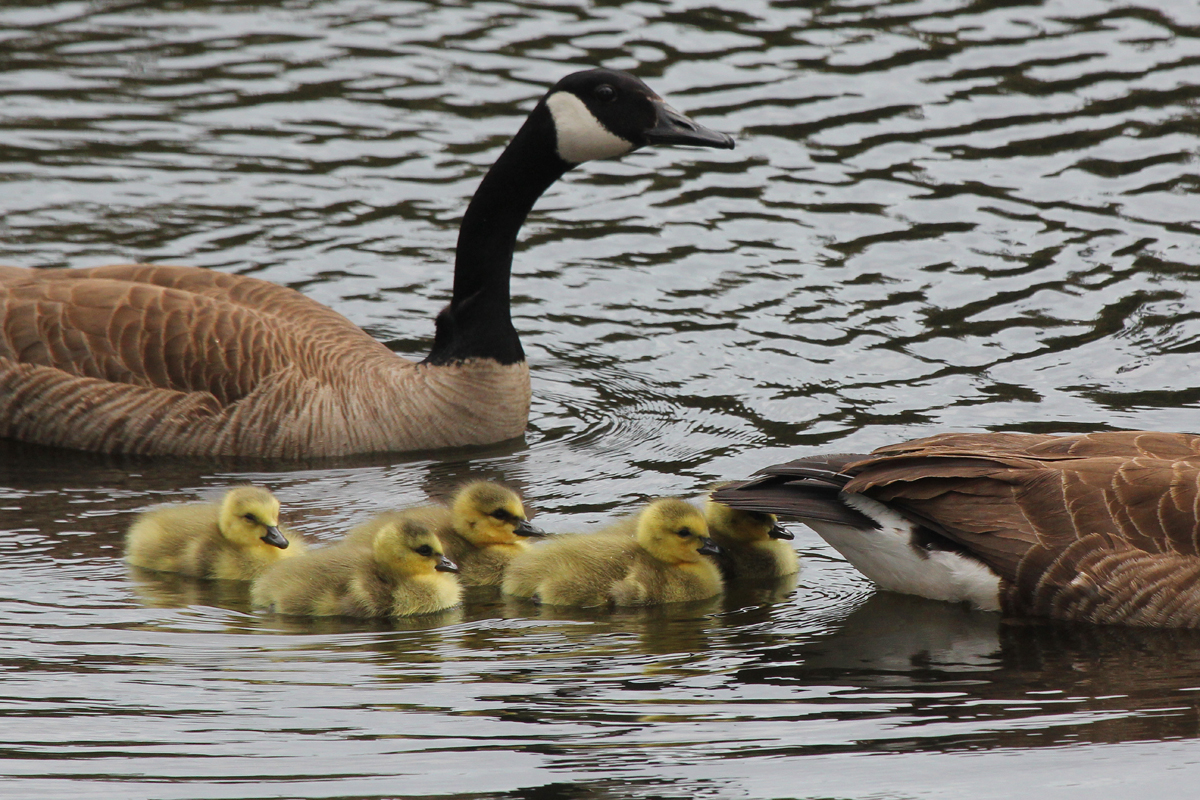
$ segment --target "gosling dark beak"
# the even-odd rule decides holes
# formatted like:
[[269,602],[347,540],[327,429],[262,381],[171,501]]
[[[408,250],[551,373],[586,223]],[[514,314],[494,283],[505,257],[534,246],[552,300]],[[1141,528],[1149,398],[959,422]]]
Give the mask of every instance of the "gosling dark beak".
[[288,541],[276,526],[266,526],[266,533],[260,539],[270,545],[282,549],[287,549],[289,545]]
[[768,534],[770,538],[774,539],[789,540],[793,540],[795,537],[792,532],[784,528],[778,524],[773,525]]
[[716,556],[721,554],[722,552],[721,548],[710,538],[704,538],[702,546],[698,549],[699,554]]
[[734,140],[728,135],[706,128],[672,108],[659,98],[653,101],[656,112],[655,126],[644,133],[647,144],[658,145],[686,145],[727,149],[734,149]]
[[541,537],[547,535],[545,531],[532,525],[526,520],[521,520],[514,531],[515,535],[526,537]]
[[459,572],[459,568],[457,564],[447,558],[443,555],[439,555],[439,560],[434,569],[438,571],[455,573]]

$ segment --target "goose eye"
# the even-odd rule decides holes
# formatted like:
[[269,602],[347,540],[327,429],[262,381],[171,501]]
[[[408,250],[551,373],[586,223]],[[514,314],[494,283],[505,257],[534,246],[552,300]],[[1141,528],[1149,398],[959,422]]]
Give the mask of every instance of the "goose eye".
[[255,515],[251,513],[247,513],[243,515],[244,519],[253,524],[260,524],[259,521]]
[[616,99],[617,93],[614,87],[608,84],[601,84],[594,89],[593,93],[595,98],[604,103],[610,103]]
[[508,522],[513,521],[514,517],[503,509],[498,509],[489,513],[489,516],[501,522]]
[[689,528],[685,527],[675,532],[677,533],[675,534],[681,538],[687,538],[692,535],[692,531]]
[[422,545],[414,549],[419,555],[427,557],[433,555],[433,550],[431,546],[427,545]]

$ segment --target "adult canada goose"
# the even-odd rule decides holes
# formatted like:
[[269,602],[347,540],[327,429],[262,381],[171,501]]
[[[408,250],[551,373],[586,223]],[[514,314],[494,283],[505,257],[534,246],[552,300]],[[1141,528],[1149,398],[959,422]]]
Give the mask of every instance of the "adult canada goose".
[[721,552],[715,559],[726,581],[749,581],[771,579],[796,573],[799,569],[799,559],[793,547],[788,543],[795,536],[780,526],[774,515],[757,511],[732,508],[724,504],[709,500],[705,505],[705,516],[710,536]]
[[[529,523],[520,497],[510,489],[494,482],[479,481],[464,486],[455,493],[451,506],[433,505],[406,509],[397,513],[418,520],[436,533],[448,558],[458,565],[458,581],[469,586],[500,585],[508,561],[529,547],[528,538],[546,535]],[[370,537],[379,523],[377,519],[356,527],[346,537],[352,541]]]
[[575,606],[641,606],[706,599],[720,594],[724,586],[718,568],[707,556],[718,552],[707,537],[707,527],[701,511],[681,500],[666,498],[651,503],[638,516],[636,535],[632,537],[621,527],[595,533],[560,535],[514,558],[508,566],[502,586],[505,593],[535,599],[548,605]]
[[795,517],[805,522],[881,588],[941,600],[970,602],[976,608],[1069,620],[1161,627],[1200,627],[1200,435],[1130,431],[1061,436],[1008,433],[947,434],[884,447],[868,455],[814,456],[765,468],[758,477],[717,490],[713,498],[731,506]]
[[286,615],[319,616],[346,616],[370,618],[431,613],[456,606],[461,600],[461,589],[453,574],[458,568],[445,557],[436,535],[416,519],[392,512],[380,516],[369,540],[342,542],[276,565],[259,576],[251,586],[251,600],[255,606]]
[[614,157],[654,144],[732,148],[732,138],[700,126],[671,108],[636,77],[612,70],[594,69],[563,77],[540,101],[482,181],[462,219],[456,253],[452,301],[437,317],[433,349],[421,363],[406,362],[340,315],[294,291],[254,278],[180,266],[121,265],[80,270],[0,268],[0,436],[84,450],[146,454],[223,455],[296,458],[493,443],[522,435],[530,403],[529,369],[509,312],[509,280],[516,235],[537,198],[565,172],[584,161]]
[[249,581],[271,565],[304,552],[307,545],[300,536],[279,526],[280,503],[268,490],[252,486],[240,486],[227,491],[220,503],[195,503],[167,506],[141,513],[126,534],[126,560],[132,565],[156,571],[173,572],[200,578]]

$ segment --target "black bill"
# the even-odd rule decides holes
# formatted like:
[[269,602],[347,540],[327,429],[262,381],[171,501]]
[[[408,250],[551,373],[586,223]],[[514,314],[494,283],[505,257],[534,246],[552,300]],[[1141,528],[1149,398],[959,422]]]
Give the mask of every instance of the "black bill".
[[645,133],[646,143],[657,145],[686,145],[727,149],[734,149],[734,140],[729,136],[705,127],[672,108],[660,99],[653,101],[657,113],[655,126]]
[[267,526],[265,534],[260,539],[270,545],[282,549],[288,549],[289,543],[286,538],[276,526]]

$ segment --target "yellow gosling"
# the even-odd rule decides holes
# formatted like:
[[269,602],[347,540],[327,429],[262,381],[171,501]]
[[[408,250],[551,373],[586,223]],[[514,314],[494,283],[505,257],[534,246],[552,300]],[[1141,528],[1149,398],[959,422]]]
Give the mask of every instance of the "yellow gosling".
[[606,605],[641,606],[698,600],[717,596],[724,588],[717,566],[705,555],[717,552],[708,539],[707,524],[699,510],[684,501],[670,498],[654,501],[637,516],[635,536],[630,536],[623,521],[610,530],[589,534],[573,534],[558,537],[512,559],[503,582],[504,593],[535,599],[545,604],[582,607]]
[[441,544],[432,530],[413,516],[390,511],[359,528],[354,537],[330,547],[313,551],[300,558],[280,563],[265,572],[251,586],[251,600],[255,606],[282,614],[307,616],[394,617],[431,613],[456,606],[461,600],[461,588],[453,573],[458,567],[445,557]]
[[520,497],[508,488],[493,482],[475,482],[464,487],[456,493],[451,508],[451,527],[438,529],[438,533],[448,556],[460,565],[460,580],[467,585],[501,585],[507,564],[516,556],[531,549],[527,538],[544,536],[544,532],[529,523]]
[[220,503],[197,503],[167,506],[142,513],[131,526],[126,535],[126,559],[132,565],[151,570],[178,573],[199,578],[250,581],[268,567],[304,552],[308,546],[300,536],[279,526],[279,502],[268,490],[252,486],[241,486],[228,491]]
[[705,517],[711,537],[721,550],[716,560],[725,578],[731,581],[771,579],[799,572],[799,559],[793,547],[784,540],[792,540],[794,535],[780,526],[774,515],[754,511],[738,510],[710,500],[705,504]]
[[[513,557],[529,549],[528,538],[543,536],[544,532],[529,523],[521,498],[513,491],[497,483],[481,481],[463,486],[455,495],[450,506],[423,506],[396,512],[424,523],[437,533],[447,556],[459,566],[459,580],[466,586],[497,586],[501,584],[506,566]],[[346,538],[354,540],[370,532],[370,524],[354,529]]]

